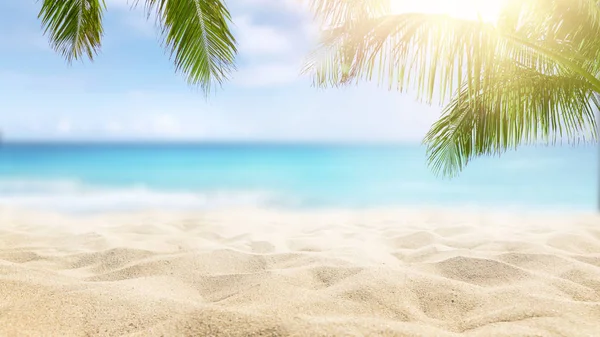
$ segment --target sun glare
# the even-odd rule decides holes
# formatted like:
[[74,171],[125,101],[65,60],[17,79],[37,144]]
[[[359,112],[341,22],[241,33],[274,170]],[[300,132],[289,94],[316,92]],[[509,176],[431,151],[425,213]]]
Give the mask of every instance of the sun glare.
[[401,13],[414,12],[425,13],[446,14],[458,18],[473,20],[481,20],[493,23],[497,21],[503,4],[503,0],[421,0],[417,1],[411,0],[392,0],[392,11],[395,13]]

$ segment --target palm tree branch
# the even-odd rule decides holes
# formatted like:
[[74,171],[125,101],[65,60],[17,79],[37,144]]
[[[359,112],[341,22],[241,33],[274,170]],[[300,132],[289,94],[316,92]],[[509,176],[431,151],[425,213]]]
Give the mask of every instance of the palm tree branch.
[[594,110],[598,108],[598,102],[589,83],[583,79],[559,75],[545,75],[531,69],[507,65],[504,71],[495,75],[495,85],[484,86],[477,95],[471,95],[465,87],[446,108],[442,116],[432,127],[424,141],[428,148],[428,157],[430,165],[436,173],[452,177],[459,173],[470,160],[480,155],[497,155],[523,144],[534,144],[540,137],[548,143],[554,143],[559,139],[565,139],[570,142],[576,142],[598,138]]
[[600,8],[596,0],[510,0],[497,25],[473,20],[463,20],[443,15],[416,13],[393,14],[374,16],[348,15],[344,12],[359,13],[367,11],[353,3],[367,3],[372,6],[378,0],[358,1],[312,0],[316,16],[338,17],[338,24],[323,31],[323,39],[305,65],[304,72],[311,74],[315,86],[335,86],[375,80],[380,84],[403,91],[411,86],[416,88],[419,97],[431,102],[435,93],[440,94],[440,101],[444,102],[447,94],[460,87],[464,78],[476,80],[466,82],[474,85],[473,90],[484,84],[477,81],[486,79],[480,74],[496,72],[498,63],[508,59],[522,63],[543,73],[576,72],[592,83],[596,90],[600,90],[600,83],[595,76],[600,70],[600,23]]
[[156,9],[163,34],[164,44],[174,62],[176,71],[184,73],[190,85],[199,85],[207,95],[214,86],[219,86],[228,79],[231,71],[235,70],[235,57],[237,52],[236,41],[230,30],[231,16],[223,0],[146,0],[146,8],[149,12]]
[[41,20],[45,35],[48,35],[52,48],[61,54],[69,62],[80,59],[85,54],[91,61],[97,53],[101,45],[101,39],[103,32],[102,20],[103,12],[106,8],[104,0],[43,0],[41,8],[38,16]]
[[521,35],[531,41],[555,44],[566,42],[575,46],[581,56],[587,57],[598,54],[598,42],[597,37],[600,30],[600,7],[597,0],[507,0],[501,14],[502,20],[498,21],[502,29],[515,30],[521,31]]
[[372,81],[375,74],[380,85],[386,83],[389,89],[404,91],[411,87],[417,88],[419,98],[431,103],[434,95],[439,94],[441,102],[445,101],[447,95],[461,87],[466,78],[475,80],[465,82],[472,86],[470,90],[477,90],[498,68],[501,62],[508,59],[522,63],[541,72],[551,74],[557,72],[558,68],[552,59],[532,48],[506,38],[493,25],[482,22],[458,19],[443,15],[412,13],[391,15],[351,22],[325,31],[322,41],[309,59],[303,71],[312,75],[315,86],[344,85],[363,80]]

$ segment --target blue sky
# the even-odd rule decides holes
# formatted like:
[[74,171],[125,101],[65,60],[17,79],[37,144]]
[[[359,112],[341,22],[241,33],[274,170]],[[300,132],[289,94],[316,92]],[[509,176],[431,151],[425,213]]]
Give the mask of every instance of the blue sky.
[[39,4],[32,0],[6,0],[0,2],[0,86],[2,101],[0,109],[0,126],[6,140],[266,140],[293,141],[386,141],[419,142],[441,110],[439,106],[430,107],[417,103],[414,96],[405,95],[369,84],[349,88],[320,90],[311,86],[310,79],[299,76],[300,66],[316,38],[316,32],[306,11],[293,0],[228,0],[234,21],[236,37],[239,43],[238,71],[230,82],[207,99],[200,91],[187,85],[183,77],[174,73],[174,68],[161,46],[153,21],[146,21],[141,9],[131,10],[126,0],[107,0],[108,9],[105,18],[105,33],[102,50],[93,63],[88,61],[69,65],[48,46],[37,19]]

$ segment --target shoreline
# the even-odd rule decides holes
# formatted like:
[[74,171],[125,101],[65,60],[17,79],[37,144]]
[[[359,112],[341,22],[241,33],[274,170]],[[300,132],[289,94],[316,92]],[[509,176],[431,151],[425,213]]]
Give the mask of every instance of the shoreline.
[[90,218],[107,216],[132,216],[148,214],[158,214],[174,216],[210,214],[222,214],[244,212],[254,212],[287,215],[327,215],[344,213],[351,214],[375,214],[379,213],[394,214],[398,216],[407,215],[414,216],[419,214],[440,213],[457,216],[464,215],[480,215],[488,217],[496,215],[507,216],[552,217],[557,216],[567,219],[571,219],[575,217],[600,218],[600,211],[584,207],[578,208],[570,206],[545,206],[517,205],[509,206],[503,205],[495,206],[475,204],[445,204],[425,205],[415,204],[403,205],[348,207],[344,206],[325,206],[311,207],[248,205],[224,205],[209,207],[190,207],[186,208],[166,207],[109,208],[93,210],[68,210],[51,207],[40,207],[9,205],[0,203],[0,216],[4,213],[9,213],[23,215],[32,214],[30,215],[42,214],[53,216],[75,217]]
[[362,210],[283,211],[248,208],[194,212],[155,211],[74,215],[0,207],[0,303],[6,315],[0,315],[0,335],[95,336],[153,336],[170,335],[193,336],[330,336],[334,335],[423,336],[595,335],[600,331],[600,215],[588,213],[519,213],[430,208],[394,208]]

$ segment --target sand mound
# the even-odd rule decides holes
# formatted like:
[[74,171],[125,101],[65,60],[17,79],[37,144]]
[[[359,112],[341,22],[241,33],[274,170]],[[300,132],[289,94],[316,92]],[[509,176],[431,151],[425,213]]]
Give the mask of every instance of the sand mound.
[[432,210],[390,210],[289,213],[255,210],[237,210],[189,214],[147,213],[93,216],[69,216],[0,209],[0,335],[5,336],[591,336],[600,335],[600,220],[597,216],[542,214],[501,214]]

